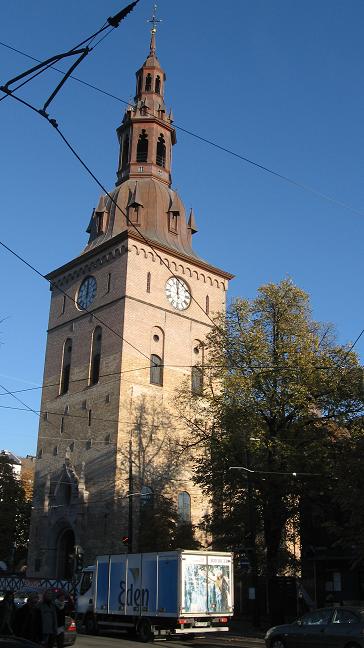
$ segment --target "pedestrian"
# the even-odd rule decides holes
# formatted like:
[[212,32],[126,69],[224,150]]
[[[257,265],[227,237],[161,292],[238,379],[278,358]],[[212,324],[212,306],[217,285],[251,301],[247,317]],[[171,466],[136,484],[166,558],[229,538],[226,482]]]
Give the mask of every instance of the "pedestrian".
[[57,648],[63,648],[64,646],[65,619],[66,613],[66,600],[64,592],[60,591],[57,595],[54,602],[55,603],[57,620],[57,635],[56,640]]
[[39,607],[41,618],[41,628],[42,634],[41,645],[47,648],[53,648],[57,634],[57,621],[56,608],[53,602],[53,593],[48,589],[43,596],[43,600]]
[[28,596],[27,602],[21,607],[16,610],[15,627],[16,635],[20,637],[28,639],[38,644],[42,638],[41,613],[38,605],[39,603],[39,596],[37,592],[31,592]]
[[14,592],[10,591],[6,592],[3,600],[0,604],[0,635],[14,635],[14,627],[16,607],[14,601]]

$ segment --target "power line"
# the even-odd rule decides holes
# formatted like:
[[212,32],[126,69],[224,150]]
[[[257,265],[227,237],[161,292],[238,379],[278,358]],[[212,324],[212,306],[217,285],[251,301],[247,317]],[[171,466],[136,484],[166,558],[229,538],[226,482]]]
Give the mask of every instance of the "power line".
[[[59,128],[55,120],[50,120],[44,112],[38,110],[32,105],[13,94],[9,95],[42,116],[54,127],[65,144],[87,172],[109,198],[114,205],[125,217],[129,225],[132,225],[144,242],[155,254],[160,261],[179,282],[181,280],[177,277],[151,243],[133,222],[131,222],[126,212],[124,212],[103,185],[90,168],[77,152]],[[85,308],[84,311],[92,314],[94,318],[108,328],[136,350],[149,359],[147,355],[138,348],[131,344],[99,318],[91,311]],[[30,268],[43,278],[47,280],[53,287],[54,284],[10,248],[0,241],[0,244],[13,254]],[[197,300],[191,294],[191,298],[213,324],[214,327],[216,324]],[[255,165],[284,179],[298,184],[286,177],[258,164],[254,163]],[[56,286],[60,292],[73,301],[73,299],[63,290]],[[237,156],[252,163],[253,162],[234,153]],[[352,349],[361,336],[361,333],[351,348]],[[209,144],[216,144],[206,140]],[[224,148],[217,145],[220,149]],[[227,150],[225,152],[232,152]]]
[[[23,408],[4,405],[0,405],[0,409],[6,409],[18,411],[29,411],[39,416],[43,415],[52,416],[57,416],[65,419],[68,418],[74,418],[81,419],[88,422],[88,416],[73,414],[63,412],[56,412],[48,410],[35,410],[31,408],[21,401],[19,401],[23,404]],[[118,424],[120,423],[125,424],[132,425],[137,427],[138,423],[137,421],[126,420],[118,419],[108,419],[97,417],[92,416],[92,421],[96,421],[101,422]],[[149,428],[150,427],[155,430],[163,428],[163,425],[157,425],[149,424]],[[165,415],[169,418],[180,418],[175,415],[169,414],[169,413]],[[91,421],[90,429],[91,430],[92,426],[92,422]],[[59,438],[63,438],[61,435]]]
[[[86,171],[93,179],[96,183],[108,197],[114,205],[126,219],[127,223],[133,227],[144,242],[154,253],[156,256],[178,282],[181,283],[180,278],[171,269],[168,264],[164,259],[157,251],[153,244],[145,236],[135,223],[131,221],[131,220],[125,211],[119,206],[117,202],[97,177],[71,144],[56,124],[51,124],[59,135],[67,147],[81,164]],[[213,325],[215,327],[217,326],[213,319],[208,314],[203,306],[198,302],[194,296],[190,293],[191,300],[196,304]]]
[[[68,293],[58,286],[44,275],[34,266],[23,257],[7,245],[2,241],[0,239],[0,245],[19,260],[30,269],[43,279],[47,281],[51,286],[51,287],[56,289],[67,298],[74,304],[74,300]],[[83,306],[82,311],[90,315],[97,321],[102,324],[106,328],[139,353],[149,360],[149,356],[148,356],[142,351],[130,342],[100,318],[92,311],[84,307]],[[34,110],[39,114],[37,110],[30,106]]]
[[[320,198],[363,217],[364,213],[350,205],[318,190],[306,184],[293,179],[247,157],[239,153],[221,145],[216,142],[175,123],[174,124],[175,128],[202,142],[236,158],[284,181],[300,189],[308,192]],[[130,102],[80,78],[73,75],[69,77],[87,87],[117,101],[126,105],[130,105]],[[21,55],[32,60],[40,62],[40,60],[6,43],[0,41],[0,45]],[[64,71],[51,65],[51,69],[63,75],[67,74]]]
[[[53,120],[49,120],[47,115],[42,114],[31,105],[16,96],[12,94],[11,96],[48,119],[49,122],[56,130],[65,144],[87,172],[109,198],[114,205],[125,217],[129,225],[132,225],[142,239],[150,248],[154,252],[161,262],[178,281],[181,281],[174,273],[169,266],[159,254],[151,243],[138,228],[129,218],[126,212],[120,208],[118,204],[74,148],[59,128],[58,124]],[[294,184],[306,190],[306,186],[291,179],[251,160],[217,144],[179,126],[181,130],[205,142],[234,155],[278,177]],[[191,294],[191,298],[212,323],[214,327],[216,324],[197,300]],[[314,190],[313,191],[319,196],[334,200]],[[119,99],[124,103],[128,103],[123,100]],[[345,206],[342,202],[340,205]]]
[[[285,371],[298,372],[302,370],[299,366],[272,365],[240,365],[235,366],[229,366],[228,371],[241,369],[256,372]],[[183,365],[177,365],[164,363],[158,366],[162,368],[191,369],[196,367],[203,370],[214,369],[225,369],[226,367],[222,365],[199,364]],[[0,392],[0,397],[10,395],[23,393],[60,386],[60,380],[55,383],[51,383],[15,390]],[[140,367],[103,374],[100,374],[99,378],[114,376],[119,376],[130,373],[146,370],[150,370],[151,364]],[[308,367],[309,370],[322,371],[330,371],[341,367],[324,366],[316,366]],[[76,379],[70,379],[69,383],[76,383],[85,382],[90,379],[87,377]],[[364,332],[364,328],[347,353],[349,354]],[[74,392],[66,392],[72,396],[82,393],[85,393],[85,390]],[[102,384],[106,385],[114,383],[116,381],[108,381]],[[360,367],[346,368],[349,371]],[[346,369],[344,366],[342,369]]]
[[[176,279],[178,281],[180,281],[179,277],[171,270],[169,266],[157,251],[151,243],[144,235],[141,231],[129,218],[127,214],[117,203],[111,195],[74,148],[62,132],[55,120],[47,120],[54,127],[67,147],[97,184],[108,197],[114,205],[122,214],[126,219],[128,224],[132,225],[144,242],[154,253],[160,261]],[[261,165],[254,163],[258,167],[293,183],[302,188],[306,187],[298,183]],[[200,303],[191,295],[191,298],[212,323],[215,328],[217,325],[207,313]],[[31,105],[12,94],[11,96],[36,112],[42,116],[48,118],[40,113]],[[226,152],[230,152],[246,161],[252,162],[251,161],[226,149]],[[218,145],[208,140],[204,140],[208,143],[215,145],[219,148],[224,149]],[[351,348],[352,350],[364,331],[364,328],[362,332]],[[196,136],[189,131],[185,131],[192,135]],[[205,139],[198,136],[196,135],[200,139]],[[325,197],[323,193],[321,197]],[[138,348],[138,352],[142,352]],[[346,354],[348,355],[350,351]]]
[[[63,78],[45,102],[42,109],[38,112],[48,119],[47,108],[76,68],[92,50],[108,36],[111,31],[119,26],[119,25],[134,8],[140,0],[135,0],[128,5],[116,14],[108,18],[101,28],[69,50],[52,56],[42,61],[38,61],[38,64],[9,80],[5,85],[0,88],[6,94],[0,101],[11,95],[15,91],[29,82],[50,68],[52,64],[68,58],[77,56],[77,58],[66,72],[62,72]],[[106,30],[108,30],[96,43],[92,48],[93,41]],[[15,82],[22,80],[22,82],[14,88],[10,88]]]

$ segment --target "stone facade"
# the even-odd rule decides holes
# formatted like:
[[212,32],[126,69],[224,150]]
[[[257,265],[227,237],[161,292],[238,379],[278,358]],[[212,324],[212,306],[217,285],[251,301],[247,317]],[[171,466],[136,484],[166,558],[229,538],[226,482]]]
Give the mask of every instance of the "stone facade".
[[[70,576],[75,545],[82,546],[88,565],[99,554],[125,552],[121,538],[128,533],[128,496],[130,459],[133,466],[133,507],[136,514],[140,503],[138,492],[152,484],[158,473],[177,503],[179,492],[187,492],[191,498],[191,522],[197,525],[206,509],[201,493],[192,483],[189,466],[174,466],[173,442],[186,436],[187,431],[174,406],[175,392],[183,380],[190,379],[192,366],[202,361],[203,342],[211,326],[210,316],[224,309],[229,274],[211,266],[193,252],[190,241],[196,229],[193,213],[187,223],[182,201],[170,186],[170,149],[175,140],[171,114],[166,118],[163,96],[165,76],[155,55],[155,35],[153,31],[149,57],[137,75],[136,106],[128,108],[118,135],[123,148],[128,136],[128,155],[121,148],[117,188],[112,194],[102,196],[89,225],[90,242],[80,256],[50,274],[52,289],[38,443],[28,568],[28,574],[52,577]],[[184,280],[192,297],[188,309],[176,308],[166,299],[166,282],[173,276]],[[143,124],[151,143],[143,170],[136,164],[137,146]],[[90,276],[97,291],[86,310],[79,305],[80,286]],[[163,79],[158,91],[142,92],[149,71]],[[161,358],[160,384],[151,383],[151,356]],[[156,141],[163,132],[167,153],[164,159],[156,158]],[[142,439],[143,463],[139,459]],[[170,227],[172,217],[178,224]]]

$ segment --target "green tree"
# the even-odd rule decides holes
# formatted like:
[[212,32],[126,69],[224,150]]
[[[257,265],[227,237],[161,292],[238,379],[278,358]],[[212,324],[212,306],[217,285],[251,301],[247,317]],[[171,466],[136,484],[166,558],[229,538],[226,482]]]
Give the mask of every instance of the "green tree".
[[6,454],[0,454],[0,552],[1,550],[0,559],[5,561],[10,568],[14,568],[18,563],[26,558],[29,531],[31,507],[31,502],[27,501],[24,489],[20,481],[14,474],[12,466],[9,462]]
[[[337,343],[331,327],[320,324],[312,320],[308,295],[287,279],[277,284],[269,284],[261,287],[253,300],[237,299],[230,307],[226,315],[219,315],[207,339],[203,395],[191,397],[190,385],[184,384],[178,397],[181,415],[191,428],[196,455],[195,478],[210,499],[212,512],[206,520],[217,548],[244,546],[247,550],[257,545],[257,554],[262,556],[261,567],[270,576],[278,574],[294,557],[289,550],[290,540],[299,534],[299,515],[302,496],[310,489],[317,493],[329,487],[328,475],[340,430],[349,428],[363,413],[363,396],[358,359],[350,349]],[[243,466],[257,472],[228,470],[230,466]],[[291,473],[308,473],[295,476]]]

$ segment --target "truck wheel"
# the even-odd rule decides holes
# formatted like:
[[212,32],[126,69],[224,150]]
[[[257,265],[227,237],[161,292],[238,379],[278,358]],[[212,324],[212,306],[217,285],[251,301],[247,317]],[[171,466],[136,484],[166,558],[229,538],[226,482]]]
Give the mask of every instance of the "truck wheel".
[[147,619],[141,619],[138,623],[136,629],[137,639],[142,642],[146,643],[153,640],[154,636],[151,629],[151,625],[149,620]]
[[86,634],[93,635],[97,635],[98,633],[98,628],[97,623],[93,615],[89,614],[85,617],[85,622],[84,622]]

